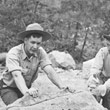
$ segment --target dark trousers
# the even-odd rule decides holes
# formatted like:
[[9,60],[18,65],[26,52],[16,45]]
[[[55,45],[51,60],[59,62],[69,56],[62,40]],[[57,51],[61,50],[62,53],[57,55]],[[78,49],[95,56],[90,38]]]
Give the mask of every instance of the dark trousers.
[[19,90],[18,88],[6,87],[7,88],[2,88],[0,91],[0,95],[3,101],[6,105],[8,105],[12,103],[17,100],[17,99],[22,97],[23,95]]
[[102,105],[109,110],[110,110],[110,92],[108,92],[103,98],[102,96],[103,102],[102,100]]
[[94,96],[99,103],[100,103],[100,102],[102,98],[102,103],[103,107],[108,108],[106,109],[110,110],[110,92],[107,92],[105,96],[101,97],[95,96],[94,94]]

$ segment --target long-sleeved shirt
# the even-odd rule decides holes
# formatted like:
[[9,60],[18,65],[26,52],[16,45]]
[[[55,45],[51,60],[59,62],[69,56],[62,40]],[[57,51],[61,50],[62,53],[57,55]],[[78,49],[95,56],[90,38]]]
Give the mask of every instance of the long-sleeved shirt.
[[110,88],[110,54],[107,47],[103,47],[103,49],[102,47],[96,55],[94,59],[94,62],[91,67],[90,72],[91,75],[89,79],[88,80],[88,86],[90,89],[94,89],[95,88],[99,85],[102,84],[106,84],[108,88],[106,89]]

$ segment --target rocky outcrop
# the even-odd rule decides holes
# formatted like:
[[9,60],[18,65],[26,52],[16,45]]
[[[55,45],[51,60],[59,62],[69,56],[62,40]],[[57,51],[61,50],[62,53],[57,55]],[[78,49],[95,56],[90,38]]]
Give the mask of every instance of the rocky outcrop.
[[81,92],[81,90],[78,94],[78,92],[71,94],[73,93],[65,93],[65,94],[63,93],[59,95],[55,96],[50,96],[52,97],[48,96],[47,98],[47,96],[42,100],[37,99],[32,100],[32,99],[28,97],[24,99],[25,100],[19,102],[19,104],[15,105],[9,106],[5,109],[5,108],[0,109],[0,110],[8,110],[6,109],[11,110],[107,110],[101,106],[89,92]]
[[70,69],[75,69],[76,65],[74,60],[70,54],[66,52],[54,51],[53,51],[48,54],[51,61],[53,65],[53,67],[57,67],[62,68],[67,70]]
[[27,95],[20,99],[16,101],[16,102],[9,106],[3,108],[2,106],[0,109],[1,110],[107,110],[100,104],[99,104],[87,89],[86,82],[86,80],[81,78],[81,77],[77,75],[79,74],[75,74],[76,72],[78,73],[78,71],[66,71],[61,74],[58,74],[60,78],[64,81],[64,84],[66,84],[70,86],[75,89],[75,92],[71,93],[67,91],[62,91],[57,88],[47,77],[48,76],[44,75],[41,74],[36,81],[35,85],[34,86],[38,88],[39,88],[39,97],[35,99],[34,97],[34,100],[31,96]]

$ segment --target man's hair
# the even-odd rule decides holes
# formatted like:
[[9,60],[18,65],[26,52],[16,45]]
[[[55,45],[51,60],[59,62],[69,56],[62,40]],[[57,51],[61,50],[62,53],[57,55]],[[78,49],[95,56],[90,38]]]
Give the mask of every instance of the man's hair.
[[32,34],[30,34],[25,37],[26,38],[30,38],[32,35],[35,39],[37,37],[38,38],[42,37],[42,34],[36,33],[38,34],[34,33]]

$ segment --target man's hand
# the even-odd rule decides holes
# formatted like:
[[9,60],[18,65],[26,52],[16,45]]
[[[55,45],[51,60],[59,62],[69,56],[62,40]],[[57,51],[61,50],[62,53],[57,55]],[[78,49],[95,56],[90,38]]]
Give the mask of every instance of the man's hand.
[[97,96],[104,96],[106,93],[106,86],[104,85],[99,85],[96,89],[92,90],[92,93]]
[[65,87],[60,88],[64,90],[64,91],[68,91],[72,93],[76,92],[75,91],[75,89],[69,86],[65,86]]
[[66,89],[71,93],[74,93],[76,90],[73,88],[69,86],[68,85]]
[[30,88],[27,92],[33,97],[35,98],[38,97],[38,93],[39,95],[38,90],[39,89],[31,88]]

